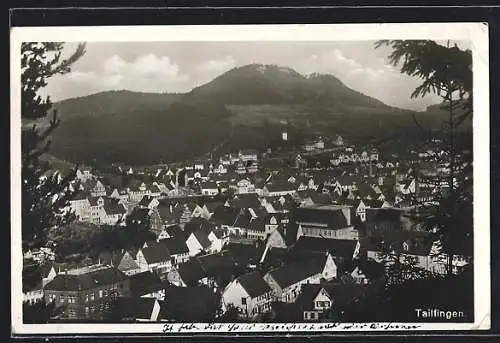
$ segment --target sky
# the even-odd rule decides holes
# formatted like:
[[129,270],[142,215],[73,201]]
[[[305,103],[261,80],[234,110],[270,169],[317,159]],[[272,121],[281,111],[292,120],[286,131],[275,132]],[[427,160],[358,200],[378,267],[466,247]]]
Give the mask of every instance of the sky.
[[[273,64],[294,69],[301,74],[318,73],[331,74],[337,77],[348,87],[380,100],[389,105],[414,110],[424,110],[429,105],[440,102],[437,96],[427,96],[423,98],[411,99],[409,94],[421,83],[419,79],[403,75],[399,72],[399,68],[388,64],[387,57],[391,51],[387,46],[375,50],[373,41],[294,42],[264,42],[93,42],[87,43],[85,55],[74,64],[70,73],[52,77],[42,93],[49,96],[54,101],[83,96],[108,90],[125,90],[161,93],[179,93],[186,92],[211,80],[221,74],[235,67],[253,63]],[[64,47],[67,53],[73,52],[77,44],[69,43]],[[468,46],[465,41],[458,45],[463,48]]]

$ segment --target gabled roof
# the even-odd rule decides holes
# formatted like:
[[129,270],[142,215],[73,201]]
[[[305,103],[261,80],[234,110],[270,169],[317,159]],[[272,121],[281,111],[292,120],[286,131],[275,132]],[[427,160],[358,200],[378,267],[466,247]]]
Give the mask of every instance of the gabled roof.
[[116,267],[118,267],[125,253],[124,251],[115,251],[111,252],[107,251],[102,251],[98,256],[98,260],[103,264],[112,265]]
[[265,225],[266,223],[264,218],[262,217],[258,217],[250,220],[250,222],[248,226],[248,230],[256,231],[261,232],[265,232]]
[[87,191],[78,191],[72,198],[70,201],[74,201],[83,200],[87,199],[91,197],[89,192]]
[[180,263],[177,269],[180,277],[185,284],[189,286],[190,285],[194,286],[197,285],[198,281],[207,276],[199,261],[197,258],[193,258],[181,264]]
[[189,250],[184,240],[180,238],[171,237],[171,238],[160,240],[160,243],[164,244],[167,248],[171,255],[185,254],[189,253]]
[[322,253],[329,252],[332,256],[345,258],[349,259],[352,258],[358,241],[352,240],[343,240],[301,236],[293,246],[292,249],[293,252],[320,252]]
[[197,231],[201,231],[207,234],[207,235],[216,228],[215,224],[202,217],[195,217],[185,224],[184,230],[187,235],[192,232]]
[[234,224],[235,227],[246,228],[248,228],[250,224],[252,217],[248,211],[244,211],[243,213],[239,214]]
[[201,266],[207,275],[212,276],[216,276],[222,271],[226,270],[230,270],[236,267],[236,262],[231,255],[231,254],[226,251],[221,251],[223,252],[205,255],[197,257]]
[[155,298],[144,297],[119,297],[114,301],[113,306],[113,312],[117,314],[120,319],[143,319],[150,320],[153,313],[154,306],[157,301]]
[[316,206],[314,207],[300,207],[295,209],[294,213],[295,221],[298,223],[314,223],[327,225],[329,228],[333,228],[338,229],[347,227],[347,220],[341,208],[332,206]]
[[225,246],[223,251],[227,251],[236,262],[240,265],[246,266],[250,264],[257,265],[260,259],[265,248],[265,245],[258,246],[254,244],[249,244],[234,242],[230,242]]
[[44,278],[48,277],[50,272],[53,268],[55,272],[55,269],[54,264],[51,262],[47,262],[40,266],[40,268],[41,276]]
[[307,310],[315,308],[313,302],[321,290],[325,290],[327,295],[333,302],[335,307],[339,307],[345,306],[362,297],[369,291],[370,287],[369,285],[361,284],[343,284],[339,282],[333,282],[335,283],[319,284],[304,284],[301,288],[301,296],[297,300],[301,305],[303,310]]
[[200,244],[204,250],[210,247],[211,245],[211,243],[208,237],[207,233],[204,232],[200,230],[196,230],[192,232],[192,234]]
[[214,213],[215,210],[224,205],[224,203],[222,202],[216,201],[218,202],[206,202],[204,205],[208,211],[208,212],[213,213]]
[[240,209],[232,208],[224,206],[223,206],[216,209],[211,219],[216,223],[222,225],[226,225],[231,226],[235,223],[240,211]]
[[148,207],[151,202],[152,202],[154,198],[152,196],[148,195],[144,195],[141,200],[138,204],[140,206]]
[[180,218],[183,212],[183,210],[180,206],[176,206],[172,205],[172,212],[170,209],[170,205],[161,204],[157,206],[158,213],[162,221],[167,222],[177,222]]
[[240,276],[236,279],[250,296],[253,298],[255,298],[271,291],[269,286],[258,271],[252,271],[254,272],[247,273]]
[[148,247],[141,249],[144,256],[148,264],[150,264],[168,261],[170,260],[170,253],[165,245],[161,244],[156,244],[152,245],[148,245]]
[[159,277],[149,271],[139,273],[135,274],[129,276],[130,284],[130,289],[132,297],[139,297],[165,288],[165,284],[163,284]]
[[298,185],[294,183],[285,182],[282,182],[278,183],[273,183],[267,184],[264,186],[267,190],[269,192],[285,192],[296,191],[298,187]]
[[240,194],[236,195],[233,199],[229,200],[230,205],[235,208],[257,208],[261,206],[261,203],[256,193],[249,193],[247,194]]
[[362,183],[357,186],[359,195],[364,199],[368,197],[374,199],[378,197],[378,195],[373,188],[369,184],[365,183]]
[[[396,252],[404,253],[419,256],[429,256],[432,247],[436,239],[430,232],[422,231],[392,230],[378,233],[362,240],[361,242],[363,249],[375,251],[381,251],[385,247],[384,249],[390,249]],[[406,243],[408,250],[403,250],[404,243]]]
[[[281,289],[282,289],[295,284],[310,277],[321,273],[325,265],[328,255],[324,254],[312,254],[305,258],[289,263],[282,267],[272,270],[268,274],[277,282]],[[285,260],[289,258],[289,256],[285,256]]]
[[66,291],[74,291],[91,289],[105,285],[110,285],[120,281],[126,280],[127,276],[115,268],[111,267],[99,269],[87,273],[79,274],[59,274],[50,282],[45,286],[45,290]]
[[104,209],[107,215],[124,214],[128,211],[126,209],[117,199],[107,198],[108,197],[104,198]]
[[257,155],[257,151],[254,149],[241,149],[239,152],[239,154],[244,155]]
[[308,263],[302,263],[299,262],[295,263],[291,263],[284,266],[270,271],[268,274],[274,279],[281,289],[288,287],[317,274],[321,272],[324,265],[312,265]]

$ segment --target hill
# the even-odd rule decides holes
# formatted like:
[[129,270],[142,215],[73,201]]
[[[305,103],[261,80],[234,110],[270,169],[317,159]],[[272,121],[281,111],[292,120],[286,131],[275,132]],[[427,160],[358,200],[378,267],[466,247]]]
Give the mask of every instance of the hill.
[[389,106],[380,101],[349,88],[334,76],[317,74],[302,75],[289,68],[272,65],[252,64],[230,70],[211,81],[185,94],[158,94],[123,91],[111,91],[63,101],[55,105],[61,116],[61,125],[53,134],[52,154],[66,160],[88,162],[96,159],[102,162],[121,162],[134,165],[164,163],[198,157],[216,149],[220,151],[234,151],[243,147],[265,148],[278,139],[283,129],[298,135],[319,134],[326,136],[340,134],[352,141],[364,141],[395,136],[408,137],[420,132],[414,118],[426,129],[438,129],[446,116],[446,111],[433,107],[423,112],[415,112]]
[[206,98],[228,104],[290,104],[321,105],[333,105],[337,107],[354,105],[359,106],[366,106],[382,108],[390,108],[380,101],[353,90],[344,85],[339,79],[331,75],[313,74],[305,76],[290,68],[273,65],[251,64],[234,68],[208,83],[194,89],[188,93],[186,97]]
[[75,115],[69,119],[63,116],[60,127],[52,134],[51,153],[66,160],[77,162],[89,162],[95,160],[102,162],[122,162],[128,164],[144,165],[182,159],[192,158],[204,153],[230,134],[230,123],[224,119],[231,115],[223,105],[208,103],[191,104],[184,102],[175,102],[167,108],[150,106],[144,109],[136,106],[119,111],[111,108],[107,111],[99,112],[93,116]]

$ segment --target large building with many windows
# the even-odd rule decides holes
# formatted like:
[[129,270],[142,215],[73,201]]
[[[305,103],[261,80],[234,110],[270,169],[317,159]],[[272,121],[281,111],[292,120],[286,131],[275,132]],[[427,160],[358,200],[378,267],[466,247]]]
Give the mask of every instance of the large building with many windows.
[[60,308],[61,319],[101,319],[106,307],[110,304],[112,299],[117,296],[123,297],[130,296],[130,286],[128,277],[123,273],[117,269],[111,266],[103,265],[98,264],[77,269],[69,270],[59,274],[50,282],[44,287],[44,298],[47,303],[51,302],[55,302],[56,308]]

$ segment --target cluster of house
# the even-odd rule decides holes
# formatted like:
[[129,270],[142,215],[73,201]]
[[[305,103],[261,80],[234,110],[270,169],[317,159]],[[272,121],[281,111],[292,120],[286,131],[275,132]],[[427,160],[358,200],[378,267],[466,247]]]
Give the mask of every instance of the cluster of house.
[[[320,136],[315,139],[309,139],[302,145],[302,149],[307,152],[318,151],[320,151],[326,148],[330,148],[330,146],[325,146],[325,140],[324,138]],[[341,135],[337,135],[335,139],[334,139],[330,142],[331,147],[340,147],[344,146],[344,140]],[[284,137],[283,135],[283,140],[285,140]]]
[[[240,317],[250,320],[266,315],[278,315],[281,305],[292,306],[297,320],[318,321],[333,309],[345,306],[368,292],[385,278],[385,268],[388,258],[415,259],[417,268],[442,275],[447,272],[448,261],[433,235],[413,224],[407,215],[412,209],[420,189],[420,182],[413,167],[383,162],[370,153],[356,159],[357,164],[347,164],[326,169],[268,168],[263,161],[259,170],[250,169],[258,162],[256,151],[247,150],[220,159],[219,165],[196,162],[175,170],[155,170],[156,179],[123,189],[111,188],[87,169],[78,172],[80,196],[70,202],[78,221],[98,224],[115,223],[133,210],[146,212],[151,219],[150,230],[156,234],[156,240],[143,242],[138,250],[103,251],[98,258],[76,266],[60,263],[51,258],[35,258],[39,252],[32,252],[25,256],[23,287],[26,302],[53,302],[62,310],[57,318],[69,320],[101,319],[111,312],[116,320],[157,321],[215,320],[232,308]],[[471,249],[464,249],[462,254],[454,254],[452,262],[453,270],[456,274],[471,263]],[[196,195],[178,196],[181,187],[197,189]],[[245,164],[246,173],[237,173],[233,167]],[[364,164],[366,156],[377,163]]]

